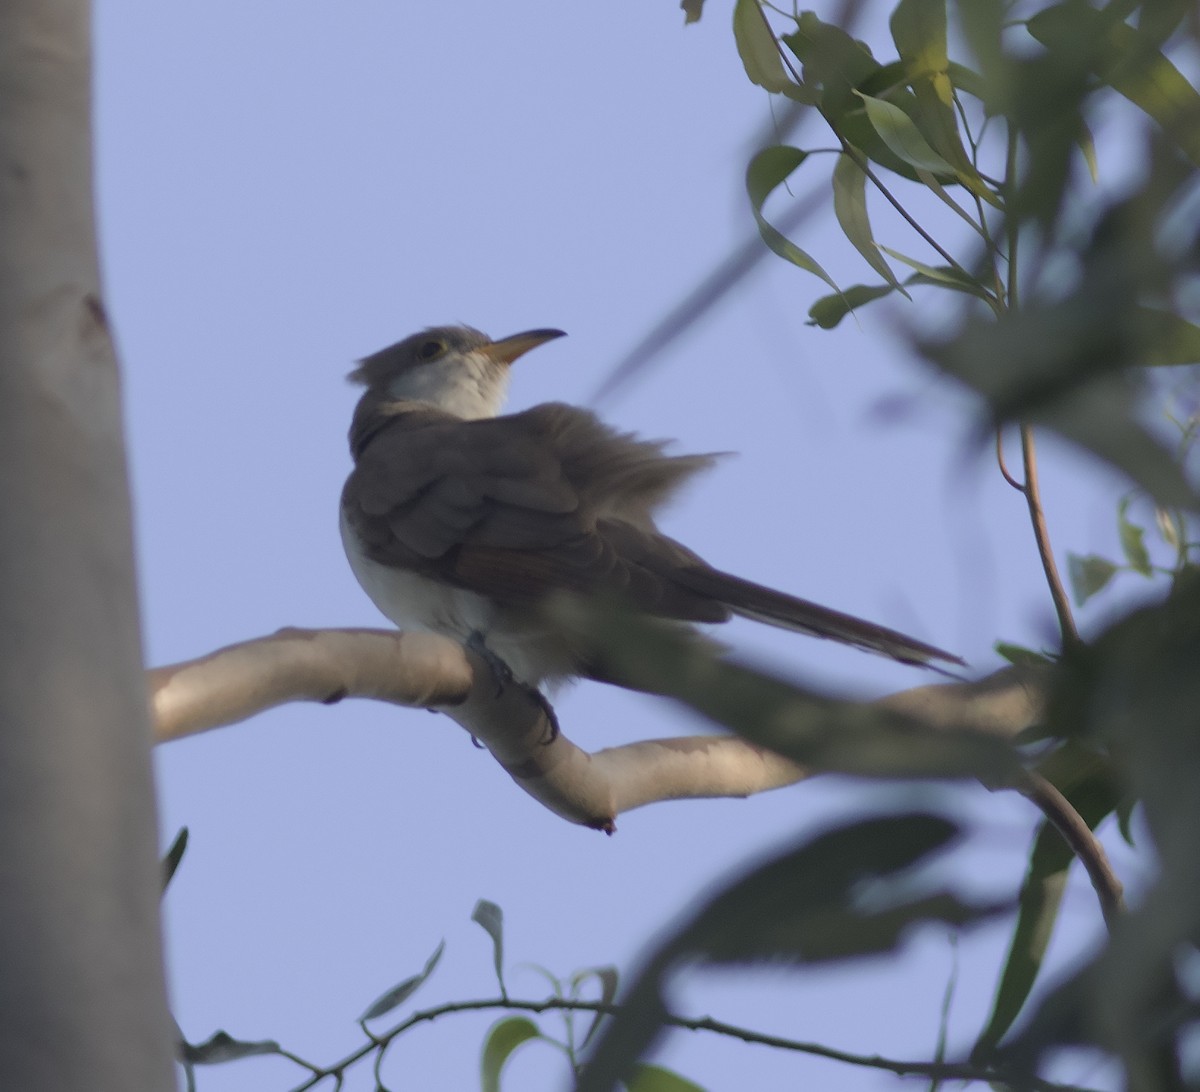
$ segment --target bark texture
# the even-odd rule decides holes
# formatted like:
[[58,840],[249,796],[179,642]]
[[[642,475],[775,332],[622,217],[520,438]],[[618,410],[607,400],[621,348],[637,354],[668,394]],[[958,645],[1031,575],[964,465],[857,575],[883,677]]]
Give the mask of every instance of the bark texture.
[[155,813],[117,369],[101,298],[92,203],[90,17],[85,0],[4,0],[0,13],[0,924],[0,1089],[108,1092],[173,1088],[172,1039],[161,960]]

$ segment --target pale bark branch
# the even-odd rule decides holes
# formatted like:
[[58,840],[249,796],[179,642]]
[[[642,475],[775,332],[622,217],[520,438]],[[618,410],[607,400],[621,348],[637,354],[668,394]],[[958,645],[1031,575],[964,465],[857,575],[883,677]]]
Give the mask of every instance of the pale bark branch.
[[[701,736],[642,741],[588,753],[555,732],[543,703],[520,684],[503,684],[485,662],[453,641],[435,635],[376,630],[283,630],[272,636],[233,645],[196,660],[152,670],[147,674],[158,740],[165,741],[242,720],[268,708],[297,699],[330,703],[344,697],[365,697],[405,706],[436,708],[456,721],[484,746],[524,790],[563,819],[611,831],[617,814],[667,799],[746,796],[800,781],[810,772],[793,762],[734,736]],[[1009,669],[981,681],[924,686],[883,698],[876,704],[905,714],[936,729],[983,731],[1010,738],[1039,719],[1044,693],[1036,674]]]

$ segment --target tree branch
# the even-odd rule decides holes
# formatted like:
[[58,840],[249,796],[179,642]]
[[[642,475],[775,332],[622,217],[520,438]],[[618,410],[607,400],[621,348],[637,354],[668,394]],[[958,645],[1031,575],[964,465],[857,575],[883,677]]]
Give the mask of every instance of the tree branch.
[[[554,729],[543,701],[517,682],[499,685],[491,668],[468,649],[438,635],[377,630],[282,630],[275,635],[233,645],[193,661],[150,670],[148,678],[157,739],[162,742],[240,721],[273,706],[300,699],[328,703],[347,697],[365,697],[405,706],[434,708],[448,715],[486,747],[520,787],[552,811],[570,821],[611,832],[618,814],[661,800],[706,797],[743,797],[803,780],[811,771],[735,736],[700,736],[640,741],[588,754]],[[975,682],[926,685],[867,704],[898,712],[937,730],[968,729],[1010,738],[1039,719],[1045,683],[1036,673],[1011,668]]]
[[[692,1018],[669,1014],[664,1017],[664,1025],[675,1029],[706,1032],[776,1049],[818,1057],[850,1065],[889,1072],[899,1076],[921,1076],[937,1081],[969,1081],[1010,1083],[1014,1080],[1003,1069],[967,1063],[898,1060],[840,1050],[821,1044],[771,1035],[708,1017]],[[278,1053],[311,1072],[311,1076],[294,1087],[292,1092],[306,1092],[327,1078],[344,1076],[346,1070],[415,1027],[451,1014],[480,1011],[528,1012],[538,1014],[549,1012],[580,1012],[614,1016],[622,1010],[620,1005],[595,1001],[551,998],[541,1001],[496,998],[452,1002],[416,1012],[384,1033],[370,1033],[369,1041],[328,1066],[320,1066],[281,1049]],[[1022,1074],[1020,1086],[1035,1092],[1089,1092],[1077,1086],[1061,1084]]]

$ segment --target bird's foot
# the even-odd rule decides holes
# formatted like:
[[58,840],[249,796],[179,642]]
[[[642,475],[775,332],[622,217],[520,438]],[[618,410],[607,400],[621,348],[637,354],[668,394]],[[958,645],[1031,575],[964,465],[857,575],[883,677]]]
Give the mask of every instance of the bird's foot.
[[553,742],[561,734],[556,715],[548,699],[537,687],[516,678],[508,664],[488,647],[484,636],[479,630],[473,630],[467,639],[466,646],[480,656],[488,665],[496,685],[495,696],[499,696],[507,686],[517,685],[541,708],[547,720],[549,727],[546,743]]
[[466,641],[466,647],[480,656],[488,666],[496,686],[495,696],[499,696],[507,685],[511,684],[514,680],[514,675],[508,664],[499,656],[489,648],[483,634],[477,630],[472,630]]

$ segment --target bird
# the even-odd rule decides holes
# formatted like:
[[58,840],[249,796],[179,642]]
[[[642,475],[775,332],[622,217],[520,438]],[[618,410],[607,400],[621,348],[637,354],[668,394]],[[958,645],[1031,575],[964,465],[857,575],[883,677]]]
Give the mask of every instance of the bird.
[[667,454],[667,444],[615,430],[587,409],[553,402],[502,415],[512,363],[524,354],[565,334],[558,329],[534,329],[496,340],[469,326],[428,327],[361,360],[347,378],[365,388],[355,408],[348,438],[354,464],[341,494],[340,529],[349,565],[366,594],[396,627],[441,633],[481,652],[496,671],[542,694],[578,677],[617,683],[598,656],[545,607],[561,594],[617,600],[636,613],[693,631],[701,624],[725,622],[737,615],[780,628],[849,644],[912,665],[963,664],[961,658],[915,638],[722,571],[658,529],[654,515],[685,483],[712,465],[717,456]]

